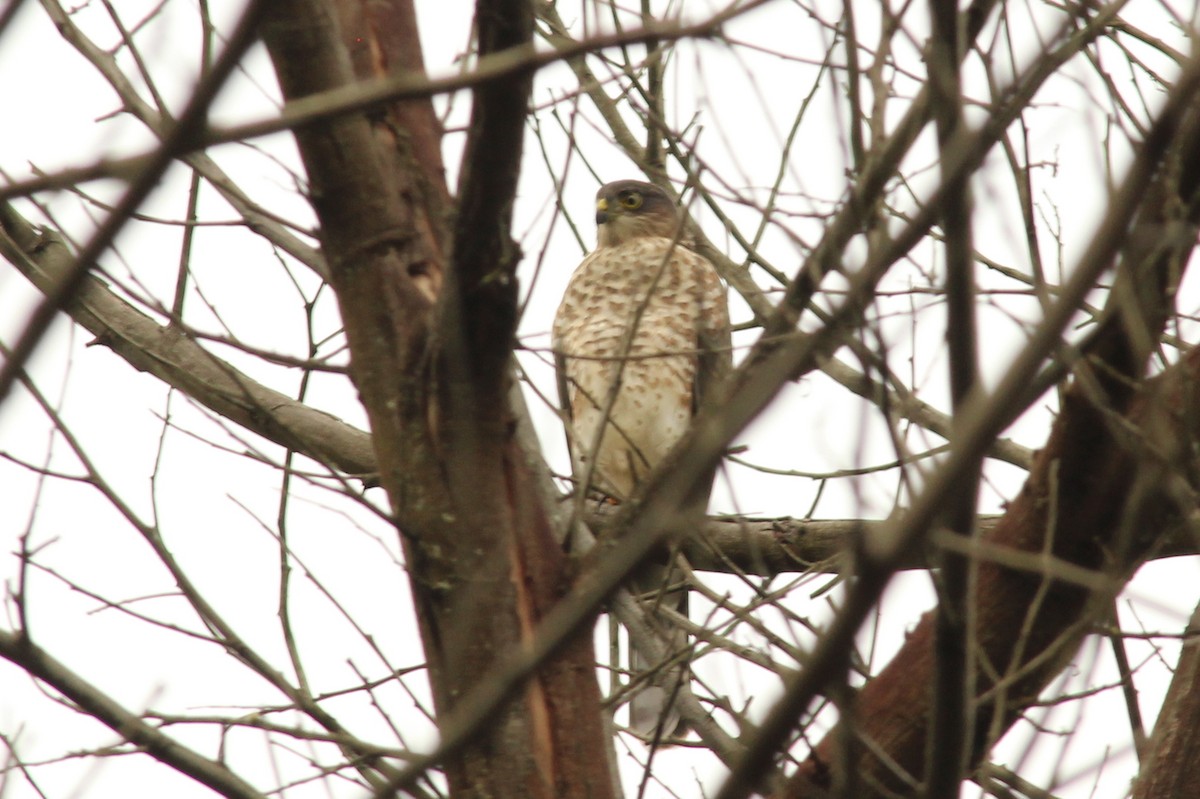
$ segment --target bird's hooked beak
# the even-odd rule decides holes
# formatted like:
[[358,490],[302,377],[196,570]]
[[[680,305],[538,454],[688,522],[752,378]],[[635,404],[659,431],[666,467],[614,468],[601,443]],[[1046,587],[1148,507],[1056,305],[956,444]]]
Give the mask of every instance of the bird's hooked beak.
[[607,198],[598,198],[596,205],[596,225],[604,225],[610,220],[611,216],[609,212],[609,204]]

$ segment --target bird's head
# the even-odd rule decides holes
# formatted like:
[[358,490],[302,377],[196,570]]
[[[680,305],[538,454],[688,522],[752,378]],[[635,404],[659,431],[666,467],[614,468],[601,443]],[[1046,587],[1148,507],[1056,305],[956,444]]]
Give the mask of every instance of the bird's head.
[[615,246],[636,237],[655,236],[675,238],[679,224],[679,214],[670,197],[662,190],[653,184],[632,180],[623,180],[604,185],[597,193],[596,214],[599,247]]

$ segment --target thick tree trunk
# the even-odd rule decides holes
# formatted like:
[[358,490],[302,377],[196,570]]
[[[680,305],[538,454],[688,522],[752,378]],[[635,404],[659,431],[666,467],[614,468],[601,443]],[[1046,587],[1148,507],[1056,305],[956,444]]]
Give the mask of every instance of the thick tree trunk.
[[[296,131],[351,351],[352,374],[370,418],[381,483],[387,489],[404,544],[439,720],[443,722],[463,698],[505,658],[527,645],[540,620],[566,589],[568,561],[555,539],[523,454],[514,438],[515,423],[507,399],[518,301],[514,271],[520,255],[509,233],[530,79],[519,75],[476,87],[454,228],[450,230],[440,163],[428,160],[439,140],[429,101],[411,101],[378,115],[353,114]],[[452,796],[612,797],[590,630],[585,627],[491,717],[478,719],[471,742],[449,752],[446,767]],[[394,61],[410,70],[420,65],[412,9],[400,3],[383,8],[347,0],[336,9],[319,0],[274,3],[263,32],[286,98],[293,99],[340,86]],[[521,45],[533,34],[528,2],[480,2],[477,18],[481,54]]]

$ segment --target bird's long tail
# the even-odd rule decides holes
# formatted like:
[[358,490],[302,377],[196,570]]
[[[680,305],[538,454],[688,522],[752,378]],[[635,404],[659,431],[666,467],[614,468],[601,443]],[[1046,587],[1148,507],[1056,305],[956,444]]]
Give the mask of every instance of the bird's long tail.
[[683,576],[678,569],[652,564],[641,569],[630,585],[642,606],[648,610],[647,620],[652,632],[657,633],[665,657],[658,662],[652,662],[630,642],[630,665],[633,678],[639,685],[630,702],[630,729],[648,738],[663,739],[682,735],[685,730],[673,699],[687,674],[687,636],[678,626],[666,617],[665,609],[670,609],[686,618],[688,614],[688,591],[683,585]]

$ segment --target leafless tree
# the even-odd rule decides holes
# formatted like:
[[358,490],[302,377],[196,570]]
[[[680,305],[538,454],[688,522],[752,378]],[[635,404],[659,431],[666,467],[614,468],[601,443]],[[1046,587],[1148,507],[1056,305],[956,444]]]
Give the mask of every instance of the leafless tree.
[[[0,41],[25,72],[6,75],[5,126],[55,141],[56,163],[25,166],[26,152],[0,152],[0,254],[4,259],[0,440],[7,618],[0,632],[1,795],[612,797],[623,793],[722,797],[1188,797],[1200,781],[1200,687],[1192,642],[1200,354],[1187,268],[1200,224],[1200,63],[1191,54],[1196,12],[1163,3],[870,2],[583,3],[477,0],[473,9],[407,0],[251,0],[245,4],[10,1],[0,14]],[[701,406],[686,437],[633,501],[614,505],[572,496],[546,332],[556,296],[591,239],[589,199],[599,182],[640,176],[673,193],[687,213],[686,244],[716,264],[734,298],[736,372],[720,405]],[[641,738],[622,727],[627,696],[647,679],[673,691],[687,736]],[[685,619],[622,587],[640,564],[674,558],[697,602]],[[671,520],[718,462],[723,476],[708,523],[680,538]],[[627,646],[659,666],[646,675],[622,667]],[[887,591],[931,585],[928,603]],[[67,131],[52,120],[102,108]]]

